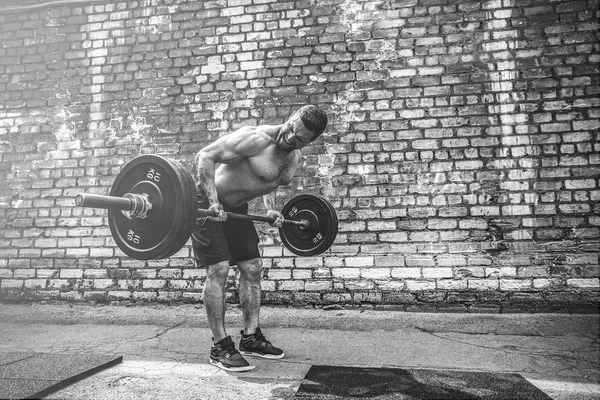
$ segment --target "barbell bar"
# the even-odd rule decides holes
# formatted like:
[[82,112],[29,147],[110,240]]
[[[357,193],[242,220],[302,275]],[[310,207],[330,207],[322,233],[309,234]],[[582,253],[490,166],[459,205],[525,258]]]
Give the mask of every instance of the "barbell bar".
[[[230,212],[226,212],[228,219],[248,220],[253,221],[274,223],[277,219],[263,216],[242,214]],[[283,219],[283,223],[286,224],[298,226],[302,229],[307,229],[310,225],[309,221],[305,220],[295,221],[296,220]],[[203,209],[198,209],[198,216],[209,216],[216,217],[216,213]]]
[[[75,198],[76,206],[92,208],[113,209],[120,210],[130,214],[129,218],[147,218],[147,211],[152,209],[152,205],[147,196],[132,193],[128,193],[121,197],[117,197],[94,194],[78,193]],[[269,217],[254,215],[242,214],[230,212],[225,212],[228,219],[246,220],[273,223],[277,220]],[[310,225],[309,221],[305,220],[295,221],[296,220],[283,219],[284,224],[296,225],[303,229],[307,229]],[[202,217],[217,217],[216,212],[205,209],[197,209],[197,216]]]
[[[166,258],[174,254],[184,246],[193,231],[197,219],[208,216],[215,216],[214,212],[204,209],[197,209],[198,195],[193,178],[183,165],[177,161],[158,155],[143,155],[137,157],[125,165],[114,181],[109,196],[96,194],[80,193],[75,196],[75,206],[107,209],[109,226],[115,242],[124,253],[131,257],[142,260]],[[338,228],[337,216],[332,205],[323,198],[307,194],[291,198],[283,207],[284,223],[279,232],[283,245],[294,254],[302,256],[317,255],[329,249],[335,240]],[[273,223],[275,219],[264,216],[250,215],[227,212],[228,219],[239,219]]]

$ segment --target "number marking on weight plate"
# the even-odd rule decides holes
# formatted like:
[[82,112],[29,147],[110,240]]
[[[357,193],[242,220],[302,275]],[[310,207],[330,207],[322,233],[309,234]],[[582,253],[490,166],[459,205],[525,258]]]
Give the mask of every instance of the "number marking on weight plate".
[[161,174],[154,169],[152,167],[147,174],[147,178],[156,182],[160,182],[161,178]]
[[288,215],[291,218],[293,218],[296,213],[297,215],[298,209],[297,207],[293,207],[289,210]]
[[323,237],[321,233],[317,233],[317,235],[312,239],[313,243],[317,243],[323,239]]
[[139,245],[140,243],[141,237],[134,232],[133,230],[129,230],[127,234],[127,240],[134,243],[135,244]]

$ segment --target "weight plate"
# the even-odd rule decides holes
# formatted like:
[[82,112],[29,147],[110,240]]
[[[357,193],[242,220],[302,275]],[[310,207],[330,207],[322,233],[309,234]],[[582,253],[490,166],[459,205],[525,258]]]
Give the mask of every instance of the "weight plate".
[[285,219],[298,221],[305,220],[309,221],[310,225],[307,229],[299,226],[288,224],[284,224],[279,230],[281,239],[285,247],[293,253],[300,256],[309,256],[321,254],[330,248],[334,241],[338,230],[338,220],[334,209],[326,200],[320,197],[306,194],[292,198],[283,208],[282,213]]
[[152,205],[145,219],[135,218],[130,219],[121,211],[109,209],[108,214],[109,224],[113,238],[121,250],[130,257],[142,260],[156,259],[168,257],[183,247],[191,234],[196,211],[195,195],[191,195],[188,177],[183,169],[177,162],[158,155],[141,155],[125,165],[116,178],[111,190],[110,196],[122,196],[127,193],[147,194]]
[[329,236],[328,235],[329,241],[327,246],[328,250],[334,243],[337,237],[338,231],[338,222],[337,215],[335,209],[331,203],[327,201],[324,202],[329,206],[329,208],[335,219],[335,223],[333,225],[332,223],[333,231]]
[[197,194],[195,184],[191,174],[186,169],[181,162],[169,158],[165,158],[179,173],[184,184],[185,194],[183,198],[187,201],[186,202],[183,209],[190,210],[189,218],[182,221],[181,230],[175,234],[179,237],[172,242],[174,246],[167,247],[163,253],[157,258],[167,258],[178,252],[186,243],[190,236],[196,221],[197,205]]

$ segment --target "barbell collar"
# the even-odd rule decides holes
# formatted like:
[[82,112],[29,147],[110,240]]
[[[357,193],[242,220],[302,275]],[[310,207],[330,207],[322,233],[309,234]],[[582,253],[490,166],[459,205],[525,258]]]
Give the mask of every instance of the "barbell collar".
[[127,193],[123,195],[123,198],[131,199],[133,207],[128,211],[122,211],[129,219],[135,218],[144,219],[148,217],[147,212],[152,209],[152,204],[149,200],[148,194],[144,193],[139,194],[137,193]]

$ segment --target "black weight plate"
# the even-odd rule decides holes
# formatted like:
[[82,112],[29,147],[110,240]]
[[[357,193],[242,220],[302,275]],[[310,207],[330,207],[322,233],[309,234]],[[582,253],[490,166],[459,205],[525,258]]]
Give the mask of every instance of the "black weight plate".
[[328,237],[329,241],[328,242],[327,249],[331,248],[333,245],[336,239],[338,232],[338,220],[337,215],[335,209],[331,203],[324,199],[323,200],[328,206],[332,214],[334,221],[332,224],[333,229],[330,233]]
[[170,159],[165,159],[168,161],[178,170],[184,183],[185,193],[184,198],[186,202],[184,209],[188,209],[191,210],[189,216],[182,221],[181,226],[181,230],[178,234],[179,238],[172,243],[183,243],[179,246],[175,245],[170,248],[167,248],[163,254],[158,258],[168,258],[180,250],[189,238],[196,222],[197,215],[197,190],[192,175],[186,169],[182,163],[176,160]]
[[193,225],[190,221],[195,221],[196,204],[190,197],[187,178],[171,161],[164,157],[156,155],[141,155],[125,165],[115,180],[111,190],[110,196],[122,196],[127,193],[147,193],[153,206],[148,212],[148,217],[144,219],[134,217],[130,219],[119,210],[108,210],[109,224],[113,238],[121,250],[130,257],[142,260],[162,258],[173,253],[181,248],[190,236]]
[[279,230],[280,236],[284,246],[294,254],[302,256],[307,256],[318,255],[329,249],[335,239],[338,222],[336,213],[329,203],[325,200],[317,196],[305,194],[292,198],[283,208],[282,213],[285,219],[298,221],[305,220],[309,221],[310,225],[306,230],[296,225],[284,224]]

